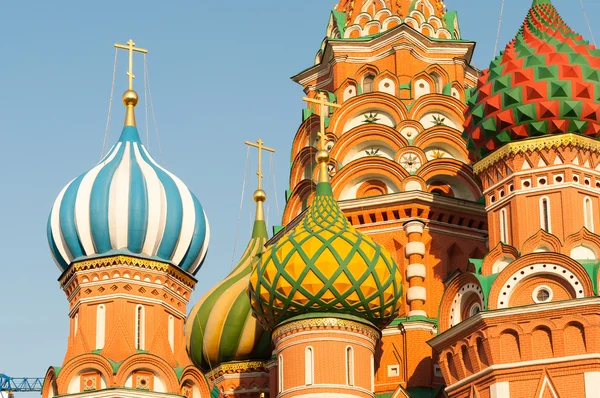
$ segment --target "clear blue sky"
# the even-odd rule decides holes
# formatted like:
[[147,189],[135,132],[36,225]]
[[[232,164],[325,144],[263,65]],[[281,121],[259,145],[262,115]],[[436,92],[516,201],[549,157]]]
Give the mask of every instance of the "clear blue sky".
[[[140,47],[149,48],[148,65],[158,128],[165,160],[159,155],[152,128],[149,148],[160,163],[181,178],[201,200],[211,224],[212,236],[208,258],[199,273],[194,302],[230,271],[246,157],[245,141],[262,137],[266,144],[277,149],[274,159],[279,203],[278,216],[272,187],[266,186],[270,204],[269,223],[273,225],[282,213],[289,172],[290,144],[301,121],[302,89],[288,78],[311,65],[325,33],[328,16],[336,0],[186,1],[28,1],[4,0],[0,14],[0,151],[0,178],[0,247],[2,254],[0,269],[0,372],[15,376],[43,376],[49,365],[61,365],[66,348],[68,329],[68,303],[56,280],[60,273],[50,257],[45,234],[47,218],[52,204],[62,187],[76,176],[92,167],[99,159],[103,141],[112,76],[115,42],[123,43],[132,37]],[[446,0],[449,8],[458,10],[463,38],[478,41],[473,64],[484,69],[492,58],[501,1]],[[500,39],[500,49],[514,36],[526,14],[530,0],[507,0]],[[122,125],[124,111],[119,97],[126,88],[126,53],[120,53],[109,144],[116,140]],[[253,210],[251,195],[255,187],[255,156],[253,152],[241,221],[236,260],[248,238]],[[570,26],[591,39],[578,0],[553,0]],[[585,0],[590,20],[597,21],[600,16],[600,1]],[[136,89],[143,95],[142,57],[136,57]],[[137,110],[138,126],[145,137],[143,97]],[[600,29],[594,32],[600,40]]]

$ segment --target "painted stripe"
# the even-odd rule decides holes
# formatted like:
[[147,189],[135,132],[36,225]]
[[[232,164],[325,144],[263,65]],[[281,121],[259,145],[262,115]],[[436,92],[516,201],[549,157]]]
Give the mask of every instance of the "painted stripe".
[[206,219],[205,214],[200,203],[196,197],[192,195],[192,199],[194,206],[194,212],[196,220],[193,235],[188,249],[179,266],[182,269],[186,271],[190,271],[191,266],[195,263],[202,251],[206,242],[205,238],[206,232]]
[[136,142],[134,149],[135,158],[140,167],[146,182],[148,202],[148,222],[145,241],[142,250],[143,253],[149,256],[155,256],[163,233],[166,220],[166,196],[162,185],[155,171],[143,158],[140,152],[139,146]]
[[63,272],[68,266],[68,262],[67,264],[56,246],[54,239],[52,235],[52,228],[51,224],[52,214],[50,214],[47,224],[47,234],[49,246],[54,260],[58,268]]
[[[220,361],[219,353],[224,342],[222,338],[224,328],[227,315],[238,296],[241,291],[245,290],[248,284],[248,278],[241,278],[232,286],[219,296],[211,310],[206,324],[204,336],[206,351],[205,355],[212,361]],[[241,325],[234,324],[230,326],[238,329]]]
[[196,213],[192,194],[182,181],[175,176],[169,173],[175,182],[179,190],[183,205],[183,221],[179,238],[172,260],[175,265],[179,265],[192,241],[196,219],[202,215]]
[[54,203],[53,208],[51,212],[50,221],[52,234],[52,238],[61,256],[65,262],[69,263],[73,258],[63,237],[61,232],[60,225],[60,206],[65,193],[74,180],[72,180],[62,189]]
[[126,142],[122,158],[111,182],[109,193],[109,209],[108,213],[110,238],[112,249],[118,249],[127,248],[128,231],[129,203],[131,148],[131,142]]
[[149,154],[145,147],[141,144],[142,154],[143,158],[153,167],[163,186],[166,196],[167,209],[166,216],[166,222],[163,235],[157,254],[161,258],[170,260],[173,256],[174,251],[181,231],[183,212],[183,204],[176,184],[166,171],[155,162]]
[[[139,164],[135,161],[130,161],[130,175],[128,213],[129,217],[128,234],[128,248],[131,252],[139,254],[142,253],[142,249],[145,241],[148,225],[148,220],[153,214],[149,213],[148,208],[148,193],[145,179]],[[137,143],[133,143],[131,151],[136,152]]]
[[[247,285],[240,290],[236,300],[229,311],[226,315],[225,327],[221,338],[221,343],[220,356],[226,360],[241,359],[250,355],[255,345],[258,332],[256,321],[252,322],[253,318],[251,314],[250,300],[246,292]],[[244,280],[249,281],[249,274]]]
[[95,248],[98,254],[106,253],[112,249],[110,238],[109,215],[109,208],[110,188],[113,177],[119,165],[123,155],[124,149],[124,145],[117,145],[114,150],[114,155],[111,159],[100,171],[93,184],[90,196],[90,228]]
[[75,219],[78,234],[86,255],[92,255],[97,253],[92,236],[91,225],[90,204],[92,189],[97,176],[107,163],[111,162],[116,155],[122,143],[118,142],[116,146],[113,146],[114,152],[112,148],[102,161],[86,174],[81,183],[78,191],[75,206]]
[[79,239],[75,223],[75,202],[80,184],[86,174],[83,174],[75,179],[69,186],[65,192],[60,205],[59,219],[60,221],[60,230],[64,240],[70,251],[72,256],[71,261],[75,258],[84,256],[84,251]]
[[203,211],[205,221],[206,231],[204,239],[204,242],[199,254],[192,265],[190,267],[189,272],[194,276],[203,264],[207,254],[209,246],[210,238],[210,225],[206,216],[205,212]]

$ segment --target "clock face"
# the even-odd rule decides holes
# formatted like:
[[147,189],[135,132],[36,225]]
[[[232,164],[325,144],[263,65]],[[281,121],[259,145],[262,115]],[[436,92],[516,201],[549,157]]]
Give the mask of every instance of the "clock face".
[[413,153],[407,153],[401,156],[400,162],[401,166],[410,173],[414,173],[415,172],[421,167],[421,161],[419,157],[415,154]]

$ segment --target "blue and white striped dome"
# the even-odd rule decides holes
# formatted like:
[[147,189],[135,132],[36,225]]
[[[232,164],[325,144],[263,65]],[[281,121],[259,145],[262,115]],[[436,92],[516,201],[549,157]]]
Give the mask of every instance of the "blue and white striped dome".
[[47,231],[50,248],[59,268],[64,271],[72,262],[97,257],[122,254],[168,262],[192,274],[198,271],[207,252],[209,240],[209,225],[200,203],[182,181],[156,163],[141,143],[136,126],[125,126],[118,142],[98,165],[70,182],[60,193],[54,204],[49,218]]

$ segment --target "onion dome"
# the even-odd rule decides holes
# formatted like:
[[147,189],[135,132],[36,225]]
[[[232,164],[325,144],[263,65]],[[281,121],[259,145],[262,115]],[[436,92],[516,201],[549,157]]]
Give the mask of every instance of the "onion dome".
[[516,36],[507,46],[504,52],[495,58],[479,80],[477,88],[468,101],[464,135],[473,159],[478,160],[503,145],[513,141],[552,134],[573,133],[596,137],[600,136],[600,52],[567,26],[549,0],[534,0],[523,25]]
[[127,108],[126,121],[119,140],[95,167],[71,181],[59,194],[50,213],[47,230],[47,236],[53,256],[59,268],[64,272],[71,263],[87,259],[117,255],[128,255],[170,263],[193,275],[199,269],[208,249],[209,235],[209,226],[200,202],[181,180],[157,164],[141,142],[135,123],[134,108],[138,99],[137,94],[129,89],[122,98]]
[[254,198],[257,204],[257,213],[251,238],[244,252],[236,266],[226,278],[207,293],[191,310],[186,325],[187,350],[188,354],[195,365],[206,371],[224,362],[252,359],[266,359],[270,357],[271,348],[269,335],[251,314],[250,302],[247,292],[248,282],[256,256],[264,251],[264,246],[268,239],[266,225],[263,215],[263,203],[266,198],[265,192],[259,189],[255,193]]
[[327,172],[328,152],[321,149],[316,156],[321,171],[313,203],[300,223],[264,252],[251,275],[248,292],[254,314],[262,325],[269,330],[292,317],[305,314],[320,316],[350,315],[363,319],[381,328],[391,322],[398,312],[402,291],[401,275],[396,264],[387,251],[367,236],[357,231],[349,222],[340,209],[333,195]]

